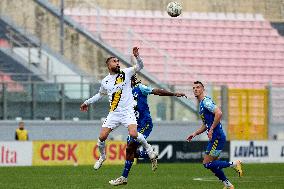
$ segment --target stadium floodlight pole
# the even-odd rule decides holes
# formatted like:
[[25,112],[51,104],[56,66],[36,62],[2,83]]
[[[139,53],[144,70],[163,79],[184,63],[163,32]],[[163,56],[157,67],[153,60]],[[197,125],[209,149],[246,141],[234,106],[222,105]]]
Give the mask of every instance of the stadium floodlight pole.
[[60,52],[63,56],[64,54],[64,0],[61,0],[60,7]]

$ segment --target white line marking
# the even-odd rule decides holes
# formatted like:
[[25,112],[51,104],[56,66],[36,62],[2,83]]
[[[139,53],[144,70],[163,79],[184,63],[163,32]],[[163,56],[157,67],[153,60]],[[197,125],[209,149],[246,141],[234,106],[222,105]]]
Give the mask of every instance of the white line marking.
[[[268,182],[283,181],[283,177],[281,176],[273,176],[257,177],[251,177],[247,176],[249,177],[239,178],[229,178],[229,180],[231,180],[235,182],[251,183],[258,182]],[[219,181],[217,177],[197,177],[192,179],[195,181],[208,182],[217,182]]]

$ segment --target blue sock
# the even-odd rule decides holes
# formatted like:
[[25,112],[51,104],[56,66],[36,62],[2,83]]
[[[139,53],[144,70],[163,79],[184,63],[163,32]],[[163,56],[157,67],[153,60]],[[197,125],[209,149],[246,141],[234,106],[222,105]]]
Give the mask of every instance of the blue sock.
[[214,174],[215,172],[215,176],[219,178],[218,179],[222,181],[222,182],[227,180],[227,179],[222,169],[218,169],[214,168],[216,169],[212,168],[214,169],[210,169]]
[[122,175],[123,177],[127,178],[133,163],[133,161],[126,160],[125,163],[124,169]]
[[143,151],[138,150],[137,153],[139,158],[149,159],[149,157],[146,151],[143,150]]
[[[218,164],[223,164],[219,162],[224,162],[222,161],[217,161],[219,160],[211,162],[204,164],[203,164],[205,168],[210,169],[214,174],[215,172],[215,176],[219,178],[219,180],[223,181],[227,180],[227,179],[222,169],[223,168],[218,167]],[[229,165],[230,167],[230,163],[227,162]],[[213,163],[213,162],[217,162],[218,163]]]
[[220,169],[229,167],[233,164],[232,163],[225,161],[216,160],[211,162],[210,162],[206,164],[204,164],[205,167],[210,169],[213,168]]

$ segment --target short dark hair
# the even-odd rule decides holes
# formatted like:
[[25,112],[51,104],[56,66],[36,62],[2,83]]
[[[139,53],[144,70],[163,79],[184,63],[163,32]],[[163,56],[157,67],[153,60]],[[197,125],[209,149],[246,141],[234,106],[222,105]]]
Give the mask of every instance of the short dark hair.
[[134,85],[141,83],[141,80],[138,80],[137,75],[138,74],[134,74],[131,78],[131,81],[135,83]]
[[194,84],[200,84],[204,89],[204,86],[202,82],[200,81],[195,81]]
[[117,58],[113,56],[112,56],[108,58],[107,57],[106,64],[108,64],[108,62],[113,58]]

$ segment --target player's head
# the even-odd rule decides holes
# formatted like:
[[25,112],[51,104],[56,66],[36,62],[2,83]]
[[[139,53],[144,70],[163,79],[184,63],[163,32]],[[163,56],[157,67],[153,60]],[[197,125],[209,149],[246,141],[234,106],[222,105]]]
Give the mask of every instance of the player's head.
[[135,73],[131,78],[131,85],[132,87],[139,83],[141,83],[141,80],[138,80],[137,76]]
[[204,94],[204,87],[203,83],[199,81],[195,81],[193,84],[193,90],[194,96],[198,98],[199,97]]
[[18,123],[19,129],[24,129],[24,122],[22,121]]
[[120,62],[118,58],[112,56],[112,57],[107,58],[106,63],[107,66],[110,72],[117,73],[121,72],[120,71]]

